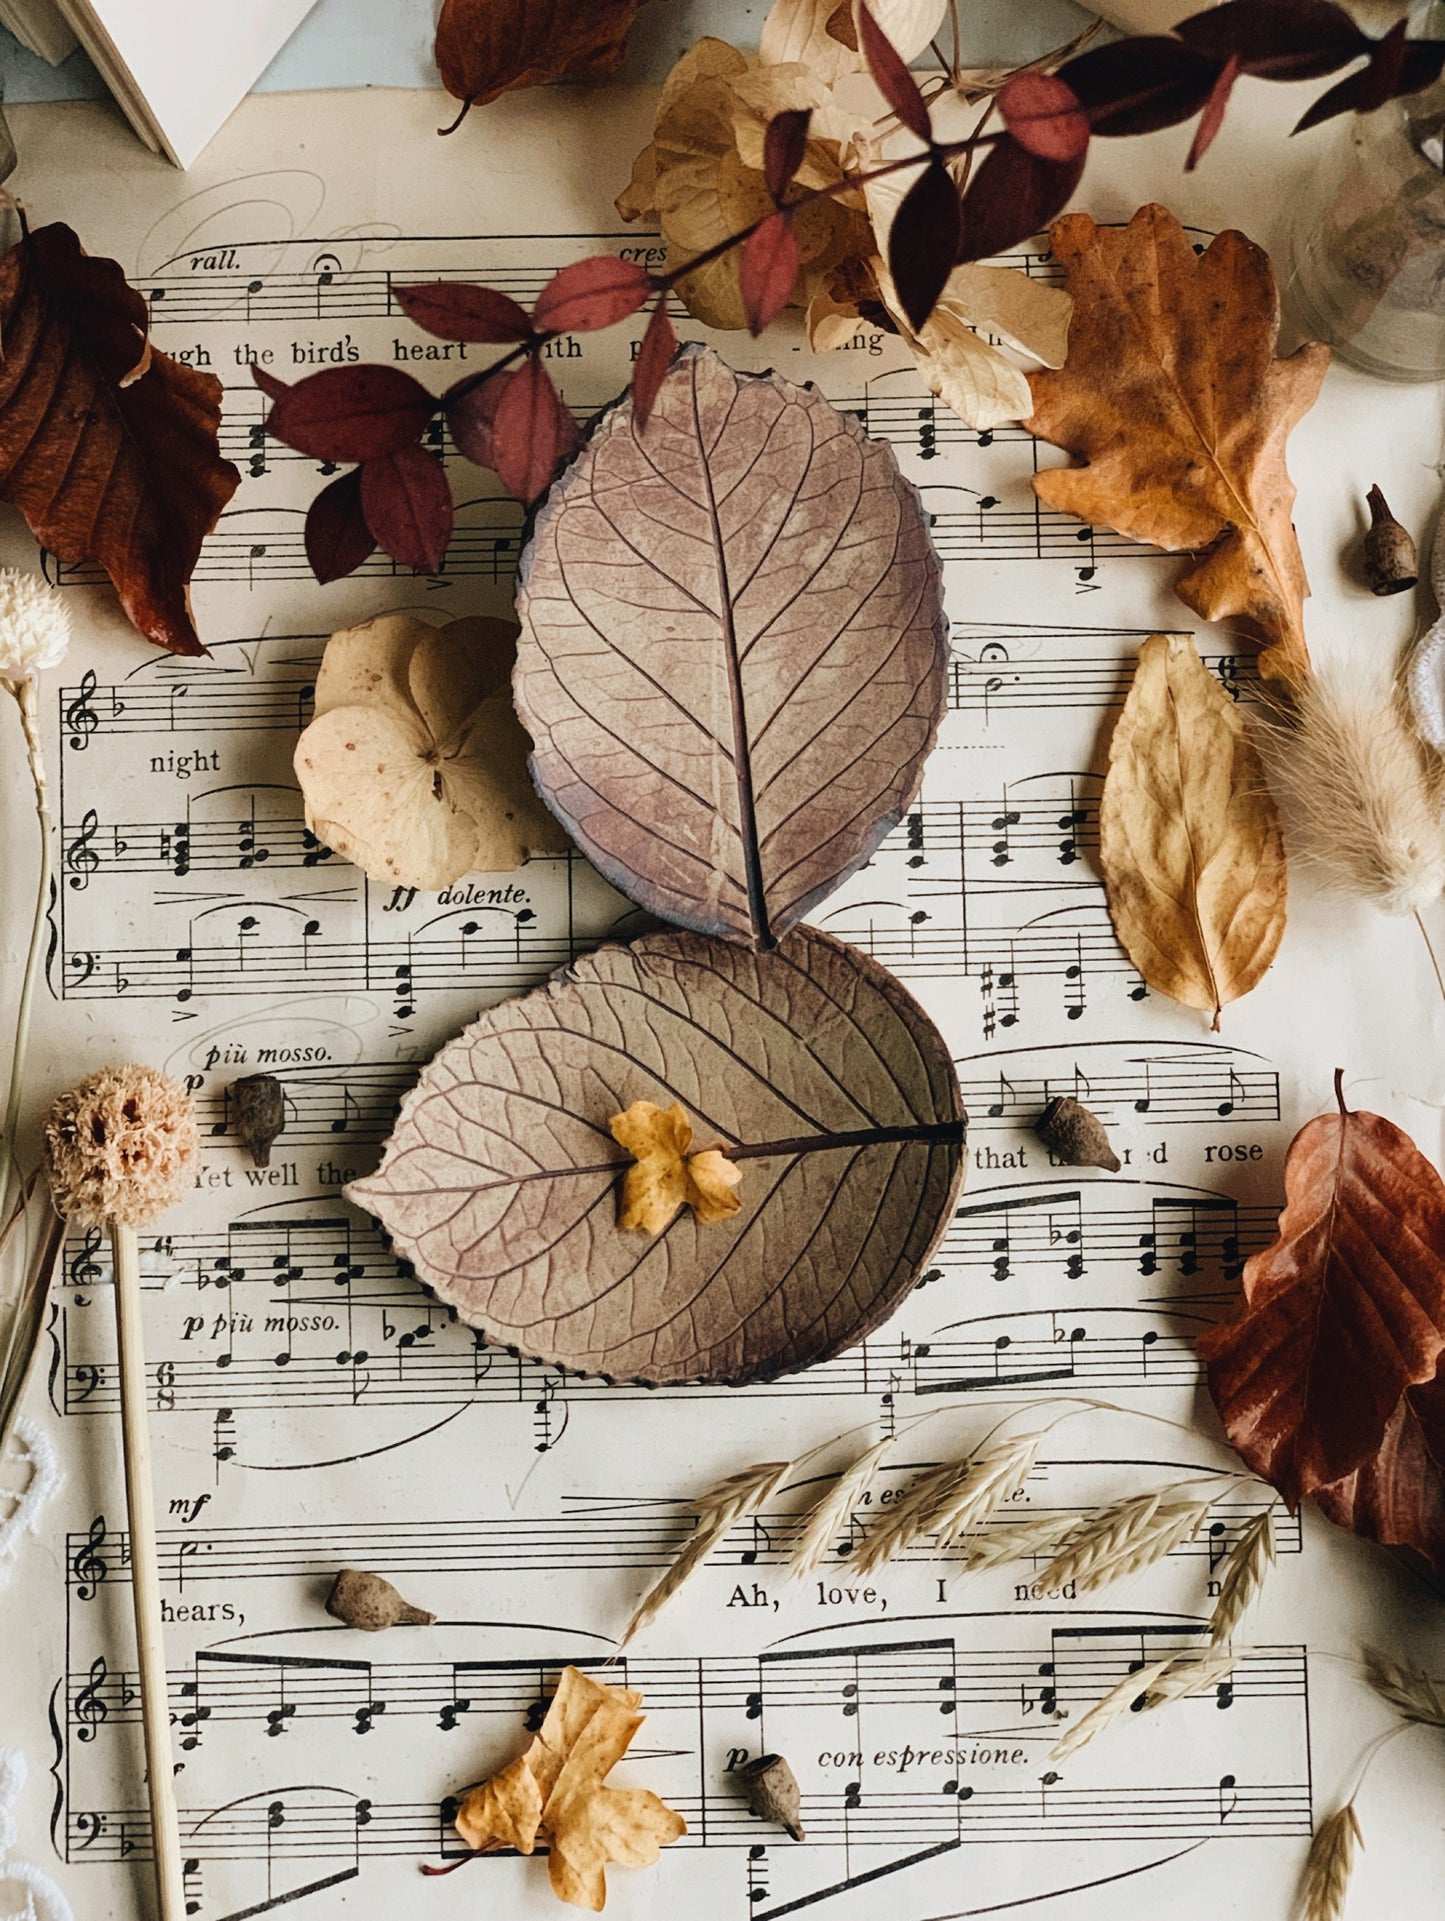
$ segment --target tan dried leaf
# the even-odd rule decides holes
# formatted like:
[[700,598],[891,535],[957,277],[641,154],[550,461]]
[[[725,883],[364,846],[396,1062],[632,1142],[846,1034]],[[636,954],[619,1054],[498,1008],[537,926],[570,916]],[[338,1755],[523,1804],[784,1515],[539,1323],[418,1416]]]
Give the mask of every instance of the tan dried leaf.
[[331,636],[317,681],[315,717],[296,745],[295,762],[310,831],[326,845],[386,883],[432,890],[449,885],[470,871],[513,871],[533,853],[565,851],[568,838],[534,792],[525,763],[531,743],[515,717],[510,694],[516,627],[487,617],[458,620],[438,629],[411,615],[390,615]]
[[595,1912],[606,1906],[606,1865],[648,1866],[657,1862],[661,1847],[687,1833],[684,1819],[648,1790],[606,1787],[605,1777],[625,1753],[645,1718],[639,1692],[605,1686],[569,1666],[564,1671],[539,1733],[525,1753],[462,1799],[456,1818],[457,1832],[476,1851],[507,1849],[530,1855],[539,1842],[548,1847],[550,1884],[558,1899]]
[[698,1222],[713,1223],[738,1212],[741,1202],[735,1190],[742,1179],[741,1170],[717,1147],[692,1153],[693,1130],[680,1103],[665,1111],[649,1100],[639,1100],[609,1121],[610,1133],[634,1158],[636,1164],[625,1174],[617,1223],[621,1229],[639,1229],[653,1236],[661,1232],[684,1204],[691,1207]]
[[1274,357],[1280,311],[1269,256],[1238,232],[1224,231],[1198,256],[1180,223],[1160,205],[1142,207],[1125,229],[1100,227],[1085,213],[1055,221],[1050,236],[1074,302],[1067,362],[1061,370],[1032,376],[1034,411],[1027,428],[1086,463],[1038,473],[1034,489],[1047,505],[1195,560],[1174,584],[1182,601],[1205,618],[1229,620],[1259,647],[1263,672],[1297,683],[1309,670],[1302,615],[1308,587],[1291,519],[1294,490],[1284,462],[1288,433],[1315,401],[1330,356],[1327,347],[1310,341],[1285,360]]
[[1281,827],[1261,763],[1236,706],[1205,667],[1188,636],[1154,635],[1143,644],[1134,683],[1114,733],[1100,812],[1100,852],[1111,914],[1120,942],[1149,986],[1187,1005],[1211,1012],[1216,1030],[1222,1008],[1256,986],[1275,957],[1286,922],[1286,869]]
[[[853,0],[775,0],[760,34],[760,55],[765,62],[797,61],[806,64],[823,79],[832,80],[849,73],[863,71],[866,65],[859,51]],[[871,13],[886,37],[905,60],[911,61],[926,48],[942,27],[948,0],[869,0]]]

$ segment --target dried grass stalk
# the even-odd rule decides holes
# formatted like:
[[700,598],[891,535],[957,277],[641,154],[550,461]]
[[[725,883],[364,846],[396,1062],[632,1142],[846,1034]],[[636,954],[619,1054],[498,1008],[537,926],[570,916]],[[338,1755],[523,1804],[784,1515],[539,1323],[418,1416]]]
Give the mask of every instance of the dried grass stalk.
[[697,1527],[686,1547],[639,1605],[628,1624],[621,1645],[626,1646],[645,1626],[649,1625],[691,1577],[730,1530],[762,1507],[776,1492],[792,1469],[791,1461],[756,1464],[729,1477],[701,1497],[697,1505]]
[[1367,1676],[1372,1687],[1407,1720],[1445,1729],[1445,1683],[1421,1670],[1406,1667],[1375,1649],[1365,1649],[1364,1654]]
[[1363,1837],[1351,1802],[1332,1814],[1316,1832],[1306,1864],[1303,1894],[1302,1921],[1338,1921],[1343,1914],[1350,1879],[1357,1849],[1363,1847]]
[[968,1571],[984,1570],[1047,1551],[1056,1551],[1079,1530],[1080,1524],[1077,1516],[1060,1513],[1041,1516],[1026,1522],[989,1527],[969,1543],[964,1557]]
[[1194,1537],[1210,1512],[1210,1500],[1165,1501],[1163,1489],[1129,1498],[1103,1509],[1075,1532],[1039,1577],[1042,1585],[1055,1589],[1075,1582],[1077,1592],[1088,1592],[1148,1567],[1182,1543]]
[[1175,1656],[1147,1692],[1144,1704],[1145,1710],[1152,1710],[1205,1692],[1219,1683],[1237,1664],[1237,1656],[1228,1648],[1206,1647]]
[[1138,1701],[1145,1699],[1171,1665],[1174,1657],[1168,1656],[1140,1668],[1129,1674],[1074,1722],[1050,1750],[1050,1759],[1059,1760],[1067,1758],[1087,1744]]
[[1271,779],[1286,810],[1292,849],[1311,862],[1337,889],[1361,896],[1390,913],[1412,914],[1438,897],[1445,886],[1445,828],[1442,824],[1442,774],[1439,759],[1427,754],[1404,714],[1394,688],[1382,680],[1372,660],[1362,653],[1305,679],[1294,691],[1294,704],[1261,730]]
[[859,1456],[840,1474],[831,1490],[808,1511],[789,1565],[791,1575],[798,1578],[808,1575],[819,1566],[841,1530],[846,1530],[850,1525],[854,1507],[868,1490],[881,1461],[894,1444],[894,1436],[887,1436]]
[[1009,1440],[961,1462],[943,1463],[919,1476],[901,1500],[882,1515],[863,1543],[854,1563],[861,1573],[875,1572],[920,1538],[935,1536],[943,1549],[964,1534],[983,1525],[1028,1476],[1044,1437],[1041,1431]]
[[1226,1558],[1219,1593],[1210,1621],[1210,1638],[1216,1642],[1228,1640],[1262,1586],[1266,1575],[1277,1556],[1272,1503],[1244,1529]]

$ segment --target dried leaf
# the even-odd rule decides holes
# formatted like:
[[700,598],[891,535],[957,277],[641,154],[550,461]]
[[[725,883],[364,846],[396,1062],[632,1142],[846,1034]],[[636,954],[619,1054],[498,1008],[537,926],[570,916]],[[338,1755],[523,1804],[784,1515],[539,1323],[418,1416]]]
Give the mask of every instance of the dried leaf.
[[787,109],[775,115],[768,123],[765,136],[764,157],[765,182],[774,199],[781,203],[804,160],[812,112],[811,108]]
[[909,326],[916,331],[927,321],[953,270],[960,242],[960,206],[958,189],[943,162],[935,157],[918,173],[898,206],[888,236],[889,272]]
[[1136,36],[1089,48],[1060,67],[1058,79],[1067,84],[1085,110],[1093,133],[1107,137],[1142,134],[1173,125],[1192,116],[1208,99],[1218,69],[1216,63],[1179,39],[1165,36]]
[[1185,172],[1191,172],[1196,168],[1221,129],[1225,113],[1240,69],[1237,57],[1231,55],[1218,75],[1204,108],[1185,163]]
[[958,261],[971,263],[1006,251],[1032,237],[1066,206],[1081,178],[1086,160],[1083,153],[1066,162],[1044,158],[1030,151],[1008,134],[989,150],[974,171],[961,205]]
[[533,325],[526,311],[513,298],[497,291],[468,283],[432,282],[392,289],[400,307],[415,324],[444,339],[493,344],[519,343],[529,338]]
[[463,116],[470,106],[487,103],[508,90],[534,86],[567,76],[611,71],[621,59],[639,0],[496,0],[445,0],[436,25],[435,58],[445,90],[464,104]]
[[1392,1416],[1379,1449],[1360,1467],[1340,1481],[1314,1489],[1314,1501],[1327,1518],[1367,1539],[1405,1549],[1419,1556],[1438,1580],[1445,1581],[1445,1377],[1438,1374],[1434,1380],[1408,1390]]
[[639,433],[645,430],[658,394],[678,346],[676,334],[666,308],[666,295],[658,299],[643,336],[633,370],[632,397],[634,419]]
[[915,491],[900,477],[893,454],[817,393],[771,375],[736,374],[707,349],[687,348],[661,384],[644,443],[627,402],[606,415],[539,515],[521,566],[517,709],[537,744],[531,765],[540,790],[600,870],[630,896],[674,923],[759,946],[769,945],[868,859],[914,795],[945,699],[946,653],[939,570]]
[[323,842],[380,881],[437,890],[471,871],[510,871],[534,852],[562,851],[567,843],[531,788],[524,765],[528,741],[516,720],[507,688],[516,632],[510,623],[484,618],[461,619],[439,629],[411,615],[392,615],[331,636],[316,683],[314,719],[296,744],[295,763],[304,796],[308,828]]
[[495,470],[510,492],[525,505],[532,505],[550,485],[562,463],[571,458],[582,442],[578,427],[539,355],[529,355],[518,369],[502,371],[448,406],[448,422],[458,446],[468,457]]
[[190,610],[188,585],[203,543],[240,481],[238,470],[218,455],[221,382],[154,349],[147,338],[146,304],[114,261],[86,255],[71,228],[56,223],[30,232],[0,260],[0,501],[21,511],[35,537],[67,564],[96,563],[110,577],[128,620],[147,638],[179,655],[204,653]]
[[[963,1128],[953,1067],[941,1036],[903,989],[868,957],[812,929],[798,928],[770,953],[672,931],[582,957],[546,987],[493,1009],[436,1057],[406,1100],[378,1174],[350,1188],[356,1203],[376,1213],[426,1286],[497,1342],[575,1370],[654,1382],[767,1379],[839,1353],[879,1323],[908,1292],[949,1218],[963,1169]],[[686,1209],[647,1243],[617,1231],[614,1209],[629,1159],[612,1141],[608,1120],[640,1099],[683,1104],[704,1140],[725,1142],[746,1170],[739,1213],[704,1227]]]
[[307,512],[304,534],[306,556],[317,581],[324,584],[352,573],[368,559],[378,543],[366,522],[361,499],[361,473],[358,467],[338,477],[314,497]]
[[612,255],[594,255],[561,269],[543,288],[534,306],[533,323],[538,330],[558,333],[594,331],[614,325],[644,305],[652,289],[651,276],[641,264]]
[[1029,152],[1046,160],[1069,163],[1085,154],[1090,136],[1090,125],[1073,90],[1055,75],[1027,68],[1014,76],[997,95],[997,108],[1012,137]]
[[797,241],[789,215],[780,211],[767,218],[742,246],[739,264],[739,288],[748,316],[749,330],[759,336],[789,304],[801,265]]
[[606,1865],[647,1866],[655,1864],[661,1848],[687,1832],[685,1821],[649,1790],[605,1786],[606,1776],[622,1758],[645,1719],[637,1691],[606,1686],[570,1666],[564,1670],[542,1726],[526,1753],[463,1797],[456,1816],[456,1830],[474,1851],[509,1849],[530,1855],[540,1842],[548,1847],[550,1884],[558,1899],[596,1912],[606,1905]]
[[[761,58],[768,63],[796,62],[806,65],[827,83],[862,71],[865,64],[858,47],[854,0],[775,0],[759,37]],[[905,62],[918,57],[940,31],[947,11],[947,0],[870,0],[870,11],[879,29]]]
[[1337,1078],[1338,1112],[1310,1120],[1291,1144],[1285,1168],[1285,1201],[1277,1240],[1245,1263],[1243,1301],[1234,1315],[1199,1339],[1211,1393],[1234,1448],[1294,1506],[1303,1495],[1352,1475],[1379,1451],[1406,1390],[1433,1382],[1445,1343],[1445,1183],[1404,1132],[1382,1117],[1345,1109]]
[[875,82],[901,123],[921,140],[928,142],[932,138],[929,110],[917,83],[907,65],[872,14],[866,0],[857,0],[855,19],[859,46]]
[[1142,646],[1136,676],[1113,736],[1100,813],[1100,854],[1111,913],[1119,940],[1148,985],[1189,1006],[1212,1012],[1217,1029],[1221,1009],[1256,986],[1275,957],[1286,920],[1286,869],[1281,829],[1258,754],[1250,741],[1237,706],[1205,668],[1190,637],[1154,635]]
[[440,572],[452,532],[453,502],[446,478],[438,458],[419,445],[409,445],[364,462],[360,469],[360,505],[368,528],[385,551],[403,565],[434,576]]
[[716,1148],[692,1152],[693,1130],[678,1102],[665,1111],[650,1101],[640,1100],[608,1122],[613,1138],[633,1156],[636,1164],[625,1172],[618,1218],[619,1228],[656,1235],[666,1228],[681,1207],[690,1206],[697,1221],[705,1223],[721,1220],[737,1212],[741,1204],[736,1189],[742,1178],[741,1170]]
[[1173,584],[1183,602],[1205,618],[1229,620],[1262,649],[1263,671],[1294,682],[1309,671],[1302,610],[1308,588],[1290,515],[1295,492],[1283,460],[1288,432],[1313,404],[1330,357],[1325,346],[1308,342],[1287,359],[1274,358],[1279,307],[1268,255],[1236,231],[1221,232],[1200,257],[1172,214],[1146,205],[1123,230],[1098,227],[1089,216],[1075,213],[1055,223],[1050,235],[1075,303],[1066,365],[1031,377],[1035,407],[1028,429],[1088,464],[1039,472],[1034,488],[1046,505],[1166,549],[1200,556]]
[[[387,364],[362,363],[352,366],[327,368],[290,386],[266,388],[274,402],[266,423],[267,432],[314,460],[325,462],[363,462],[418,443],[437,408],[437,399],[410,374]],[[254,362],[251,368],[259,386],[262,371]]]

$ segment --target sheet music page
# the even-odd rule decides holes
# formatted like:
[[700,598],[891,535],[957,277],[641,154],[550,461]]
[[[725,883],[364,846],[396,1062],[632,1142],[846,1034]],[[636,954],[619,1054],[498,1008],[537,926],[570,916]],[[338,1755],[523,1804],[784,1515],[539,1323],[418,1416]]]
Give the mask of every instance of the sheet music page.
[[[460,509],[444,575],[418,580],[377,556],[353,579],[318,588],[301,546],[316,466],[263,436],[251,358],[282,379],[359,358],[399,363],[439,389],[491,351],[433,342],[401,316],[392,287],[431,277],[475,278],[529,300],[557,266],[603,247],[660,258],[610,207],[650,129],[651,94],[606,88],[504,99],[441,144],[442,100],[417,94],[252,98],[185,178],[135,148],[103,109],[47,107],[15,114],[32,221],[68,220],[147,294],[158,344],[225,381],[224,446],[246,478],[201,558],[194,595],[210,659],[175,661],[127,631],[89,572],[46,564],[70,595],[82,636],[44,692],[62,835],[42,1029],[30,1075],[36,1108],[86,1071],[132,1056],[188,1079],[206,1134],[197,1187],[142,1245],[167,1642],[188,1899],[198,1917],[553,1914],[541,1863],[493,1856],[424,1882],[417,1864],[458,1859],[453,1798],[518,1752],[569,1660],[642,1688],[649,1719],[619,1776],[658,1790],[690,1828],[654,1870],[609,1875],[612,1913],[764,1921],[813,1907],[830,1921],[1034,1912],[1073,1921],[1287,1915],[1313,1824],[1339,1803],[1366,1742],[1393,1723],[1352,1664],[1362,1639],[1428,1661],[1436,1605],[1380,1551],[1281,1511],[1280,1556],[1230,1678],[1204,1696],[1122,1722],[1068,1761],[1048,1759],[1061,1728],[1145,1659],[1199,1644],[1221,1558],[1269,1495],[1247,1476],[1224,1484],[1205,1532],[1146,1574],[1096,1596],[1044,1591],[1036,1562],[965,1576],[958,1552],[920,1551],[862,1581],[849,1549],[920,1464],[958,1455],[1020,1402],[1055,1426],[1008,1519],[1079,1507],[1233,1465],[1201,1389],[1193,1339],[1235,1296],[1244,1259],[1273,1236],[1286,1145],[1344,1067],[1346,1090],[1440,1154],[1442,1008],[1417,931],[1292,880],[1291,922],[1278,965],[1221,1026],[1146,991],[1113,939],[1096,861],[1101,765],[1142,636],[1193,629],[1212,672],[1245,703],[1256,676],[1228,632],[1197,625],[1168,591],[1181,563],[1037,509],[1028,478],[1052,453],[1015,428],[978,435],[929,398],[894,338],[815,359],[796,325],[715,339],[729,361],[811,380],[890,443],[925,501],[945,567],[954,648],[949,712],[917,807],[818,921],[883,960],[926,1004],[955,1050],[971,1123],[969,1183],[934,1265],[888,1325],[838,1361],[763,1388],[652,1391],[571,1378],[482,1343],[425,1294],[340,1189],[374,1164],[400,1097],[426,1058],[479,1011],[640,917],[576,857],[423,895],[376,886],[307,835],[290,765],[326,634],[392,607],[436,618],[509,610],[523,514],[483,473],[449,457]],[[31,1408],[56,1434],[68,1481],[1,1596],[0,1729],[32,1757],[19,1840],[89,1918],[151,1912],[107,1249],[79,1234],[68,1243]],[[1440,389],[1391,389],[1337,370],[1292,443],[1315,650],[1394,647],[1412,609],[1371,600],[1343,568],[1368,482],[1382,480],[1401,521],[1423,530],[1438,488]],[[1097,144],[1082,204],[1111,219],[1158,195],[1201,232],[1233,222],[1270,241],[1315,148],[1285,143],[1289,96],[1255,88],[1198,176],[1179,172],[1183,136]],[[1440,1747],[1408,1733],[1371,1770],[1353,1912],[1416,1921],[1437,1915],[1445,1861]],[[695,1527],[692,1499],[720,1475],[843,1437],[719,1551],[676,1604],[617,1662],[622,1624]],[[899,1448],[815,1578],[785,1578],[799,1513],[861,1444],[896,1428]],[[439,1621],[368,1637],[334,1624],[321,1604],[342,1565],[381,1572]],[[1119,1175],[1054,1165],[1030,1128],[1057,1092],[1090,1104],[1127,1160]],[[7,995],[28,921],[34,824],[12,741],[3,805]],[[584,415],[621,389],[637,327],[556,342],[553,372]],[[736,1770],[767,1748],[787,1755],[803,1786],[804,1844],[747,1812]],[[287,1126],[263,1171],[239,1147],[226,1087],[263,1070],[285,1083]]]

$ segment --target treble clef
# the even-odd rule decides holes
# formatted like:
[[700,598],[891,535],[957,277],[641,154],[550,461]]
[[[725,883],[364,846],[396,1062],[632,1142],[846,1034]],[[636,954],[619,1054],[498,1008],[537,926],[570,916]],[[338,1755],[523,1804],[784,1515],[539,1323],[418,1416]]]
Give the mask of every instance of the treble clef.
[[91,844],[99,830],[99,819],[95,808],[87,810],[81,821],[79,834],[65,847],[64,864],[70,876],[69,885],[73,890],[85,890],[90,878],[100,865],[100,857]]
[[67,1263],[68,1282],[74,1287],[83,1288],[100,1278],[102,1270],[94,1258],[101,1248],[104,1232],[100,1227],[92,1227],[87,1230]]
[[91,1664],[88,1684],[76,1694],[73,1711],[77,1725],[77,1738],[84,1743],[94,1741],[98,1728],[109,1718],[109,1708],[103,1696],[103,1691],[109,1678],[107,1665],[103,1657],[98,1656]]
[[73,751],[83,751],[89,744],[90,739],[100,724],[99,716],[91,703],[97,688],[97,675],[93,669],[86,669],[75,696],[65,707],[63,717],[65,727],[70,734],[69,745]]
[[71,1561],[71,1572],[76,1584],[77,1600],[86,1601],[93,1599],[100,1585],[108,1579],[110,1569],[101,1552],[107,1540],[107,1526],[103,1515],[97,1515],[92,1521],[85,1541],[77,1550]]

